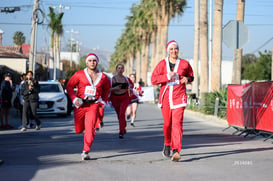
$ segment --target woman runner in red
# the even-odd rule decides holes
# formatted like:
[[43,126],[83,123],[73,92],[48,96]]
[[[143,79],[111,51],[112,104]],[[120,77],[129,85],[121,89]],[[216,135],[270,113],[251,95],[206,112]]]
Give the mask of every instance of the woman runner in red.
[[117,74],[112,77],[112,88],[110,89],[111,93],[109,100],[112,102],[112,105],[116,111],[119,122],[119,138],[122,139],[124,138],[124,134],[126,134],[126,122],[125,113],[130,101],[130,97],[132,96],[132,92],[133,84],[131,80],[127,77],[123,75],[124,70],[124,66],[123,64],[119,64],[116,66],[116,70]]
[[161,85],[159,96],[159,100],[158,104],[161,109],[164,121],[163,129],[164,135],[164,145],[163,154],[166,158],[171,156],[171,149],[173,153],[171,159],[173,161],[177,161],[181,159],[180,152],[182,147],[183,125],[183,116],[185,107],[187,103],[186,84],[194,80],[192,68],[189,63],[185,60],[178,57],[179,48],[176,41],[172,40],[167,44],[167,48],[168,56],[164,59],[159,62],[153,71],[151,78],[152,85]]

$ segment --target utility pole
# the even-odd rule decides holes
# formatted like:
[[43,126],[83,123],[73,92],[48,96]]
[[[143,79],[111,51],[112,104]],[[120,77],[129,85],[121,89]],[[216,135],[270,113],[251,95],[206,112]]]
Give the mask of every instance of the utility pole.
[[29,62],[29,70],[32,70],[33,72],[33,77],[35,77],[35,67],[36,57],[35,59],[36,53],[36,41],[37,25],[37,16],[38,10],[37,12],[39,5],[39,0],[34,0],[33,10],[32,19],[32,25],[31,38],[30,45]]
[[213,12],[212,3],[213,5],[212,0],[209,0],[209,53],[208,51],[209,59],[209,84],[208,89],[210,93],[211,89],[211,82],[212,76],[211,78],[212,70],[212,23],[213,25],[212,18],[212,10]]
[[70,68],[72,68],[72,45],[73,41],[72,43],[73,39],[73,33],[78,34],[79,34],[79,31],[76,31],[72,29],[69,31],[67,31],[65,32],[70,33],[70,50],[71,48],[70,52],[71,50],[70,59]]

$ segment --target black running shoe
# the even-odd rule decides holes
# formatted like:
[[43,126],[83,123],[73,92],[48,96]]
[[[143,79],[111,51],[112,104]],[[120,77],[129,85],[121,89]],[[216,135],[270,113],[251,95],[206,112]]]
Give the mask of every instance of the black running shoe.
[[164,157],[169,158],[171,153],[171,147],[169,146],[164,145],[164,147],[162,153]]
[[131,126],[134,127],[135,127],[134,123],[131,122]]
[[123,139],[124,138],[124,134],[120,133],[119,136],[120,139]]

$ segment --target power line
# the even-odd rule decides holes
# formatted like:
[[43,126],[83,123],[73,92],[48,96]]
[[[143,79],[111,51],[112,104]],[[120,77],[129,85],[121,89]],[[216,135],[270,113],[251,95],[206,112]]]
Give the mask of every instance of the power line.
[[[67,24],[63,23],[64,26],[94,26],[103,27],[108,26],[112,27],[119,26],[125,26],[122,24],[76,24],[70,23],[72,24]],[[167,26],[176,27],[192,27],[195,25],[193,24],[171,24],[173,25],[169,25]],[[0,24],[5,25],[32,25],[29,23],[12,23],[4,22],[0,22]],[[273,26],[273,24],[245,24],[248,26]],[[49,25],[44,23],[43,23],[43,25]]]
[[255,53],[265,46],[272,40],[273,40],[273,37],[272,37],[269,39],[258,48],[256,50],[250,53],[254,54]]

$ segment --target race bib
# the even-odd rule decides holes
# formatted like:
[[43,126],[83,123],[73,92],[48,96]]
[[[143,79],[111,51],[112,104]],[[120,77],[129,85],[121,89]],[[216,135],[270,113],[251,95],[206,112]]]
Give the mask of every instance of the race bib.
[[85,89],[85,94],[84,95],[88,97],[94,97],[96,94],[96,87],[92,86],[86,86]]
[[171,80],[166,84],[170,86],[171,86],[180,84],[179,77],[177,73],[175,76],[171,78]]

